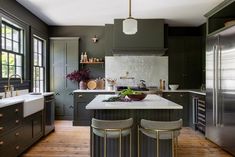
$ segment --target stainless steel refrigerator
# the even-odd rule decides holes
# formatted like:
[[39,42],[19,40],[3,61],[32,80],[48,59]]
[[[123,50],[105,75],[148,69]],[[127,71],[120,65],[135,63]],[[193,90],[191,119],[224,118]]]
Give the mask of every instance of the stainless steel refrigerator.
[[206,99],[206,138],[217,144],[229,152],[235,155],[235,26],[234,26],[218,33],[207,38],[206,57],[206,88],[207,92]]

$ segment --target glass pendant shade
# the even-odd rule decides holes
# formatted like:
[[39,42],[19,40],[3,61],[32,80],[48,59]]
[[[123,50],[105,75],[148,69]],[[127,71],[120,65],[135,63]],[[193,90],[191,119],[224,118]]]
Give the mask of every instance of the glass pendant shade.
[[123,32],[128,35],[131,35],[136,34],[138,28],[138,24],[136,19],[132,18],[128,17],[130,18],[128,18],[124,20],[123,21]]

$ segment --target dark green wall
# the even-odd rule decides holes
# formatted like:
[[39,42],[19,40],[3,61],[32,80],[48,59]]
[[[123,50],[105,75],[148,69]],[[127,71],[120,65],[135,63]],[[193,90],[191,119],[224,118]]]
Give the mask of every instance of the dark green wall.
[[[25,55],[26,57],[24,61],[25,67],[24,73],[24,77],[25,83],[22,85],[17,86],[20,83],[14,83],[14,80],[12,84],[14,84],[16,88],[21,89],[30,89],[32,88],[31,84],[32,76],[32,68],[30,68],[32,63],[32,57],[31,53],[32,45],[31,47],[33,33],[36,33],[37,35],[42,37],[47,40],[48,38],[48,26],[41,20],[21,5],[17,2],[14,0],[0,0],[0,15],[15,23],[16,23],[22,27],[25,31],[25,42],[26,40]],[[1,85],[5,85],[7,80],[0,80],[0,91],[3,91],[3,86]]]
[[[88,56],[88,57],[103,58],[105,55],[105,27],[103,26],[51,26],[50,25],[49,30],[50,37],[80,37],[80,55],[82,51],[83,52],[87,52]],[[105,73],[104,65],[99,65],[93,64],[95,65],[84,65],[84,67],[88,67],[91,71],[92,78],[100,77],[104,77]],[[97,43],[94,43],[91,38],[95,36],[96,34],[99,39]],[[80,65],[80,68],[82,68],[82,65]]]

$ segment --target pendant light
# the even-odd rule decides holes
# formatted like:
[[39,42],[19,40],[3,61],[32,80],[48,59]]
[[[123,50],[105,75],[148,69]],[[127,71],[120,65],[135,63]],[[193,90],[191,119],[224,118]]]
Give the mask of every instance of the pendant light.
[[137,25],[138,27],[137,20],[132,17],[131,14],[131,0],[129,0],[129,17],[127,19],[123,20],[123,33],[128,34],[126,35],[131,35],[136,34],[137,30]]

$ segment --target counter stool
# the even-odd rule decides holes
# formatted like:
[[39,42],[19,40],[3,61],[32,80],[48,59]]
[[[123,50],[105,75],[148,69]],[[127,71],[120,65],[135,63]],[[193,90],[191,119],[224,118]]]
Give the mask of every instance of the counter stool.
[[[140,132],[148,137],[156,139],[157,145],[157,149],[156,156],[159,157],[159,140],[167,140],[171,139],[172,141],[172,157],[174,157],[174,149],[175,145],[177,148],[178,144],[178,136],[180,135],[180,131],[182,127],[182,119],[181,119],[177,121],[153,121],[149,120],[141,119],[140,126],[138,126],[138,157],[140,157],[141,150],[140,141]],[[177,156],[177,152],[176,151],[176,154]],[[175,150],[177,151],[177,149]]]
[[92,119],[92,125],[91,123],[92,131],[92,143],[91,147],[92,151],[92,157],[94,156],[93,148],[94,140],[94,134],[100,137],[104,138],[104,157],[107,157],[107,138],[119,138],[119,157],[121,157],[122,147],[122,137],[127,136],[129,135],[130,149],[130,157],[131,157],[131,148],[132,142],[131,128],[133,124],[133,119],[131,118],[124,120],[100,120],[93,118]]

